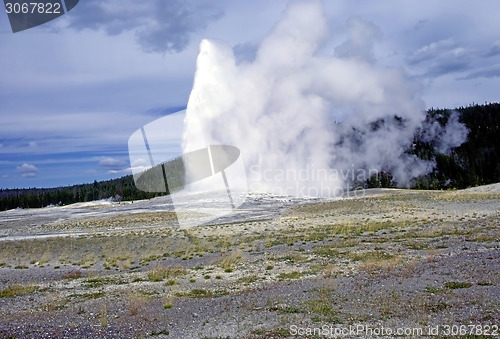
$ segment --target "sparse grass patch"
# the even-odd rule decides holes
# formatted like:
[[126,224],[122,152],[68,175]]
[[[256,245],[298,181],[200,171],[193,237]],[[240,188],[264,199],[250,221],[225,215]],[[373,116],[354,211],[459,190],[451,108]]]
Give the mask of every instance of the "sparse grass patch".
[[334,278],[341,274],[342,270],[339,266],[332,264],[323,265],[321,264],[314,264],[309,267],[309,269],[308,273],[313,274],[321,273],[325,278]]
[[308,257],[300,253],[295,252],[291,252],[284,255],[280,256],[274,258],[274,260],[279,261],[286,261],[292,263],[300,263],[305,261],[309,258]]
[[319,256],[330,258],[334,258],[338,257],[344,253],[341,252],[337,249],[331,246],[321,246],[319,247],[314,248],[313,253]]
[[193,289],[187,292],[179,292],[175,294],[176,296],[194,298],[201,298],[218,297],[229,294],[227,291],[223,290],[212,291],[204,289]]
[[168,335],[169,335],[169,331],[165,329],[161,329],[163,330],[154,330],[149,333],[150,336]]
[[403,261],[402,257],[398,256],[393,256],[393,257],[386,259],[373,259],[365,260],[360,267],[360,269],[371,273],[382,270],[391,270],[402,263]]
[[500,238],[500,231],[496,231],[498,232],[490,233],[482,233],[484,232],[474,234],[467,237],[465,241],[476,242],[489,242],[498,241]]
[[294,272],[282,273],[281,272],[278,276],[278,279],[283,280],[294,279],[298,279],[305,273],[297,271],[292,271]]
[[187,274],[187,270],[185,268],[178,266],[171,266],[169,267],[155,268],[148,272],[148,279],[151,281],[162,281],[167,278],[173,278],[181,276]]
[[444,284],[444,288],[451,289],[457,289],[468,288],[472,286],[472,283],[468,282],[462,282],[450,281],[452,282],[447,282]]
[[493,192],[478,192],[456,191],[445,191],[440,194],[436,194],[433,198],[436,200],[444,201],[461,202],[465,202],[481,200],[491,200],[500,199],[500,194]]
[[444,293],[446,292],[446,289],[440,288],[430,286],[428,286],[424,288],[427,293],[437,294]]
[[331,308],[329,301],[326,299],[315,299],[304,302],[304,305],[308,308],[310,312],[324,316],[333,316],[337,313]]
[[236,265],[242,261],[243,259],[243,253],[239,251],[234,251],[236,252],[231,252],[227,255],[221,259],[217,260],[215,263],[221,267],[224,271],[228,273],[233,271]]
[[408,249],[417,250],[421,250],[426,249],[430,246],[428,244],[421,242],[419,243],[411,243],[406,245],[406,246]]
[[136,315],[139,311],[147,305],[148,301],[147,297],[133,293],[132,291],[131,291],[126,294],[126,302],[129,312],[130,315],[132,316]]
[[100,291],[99,292],[95,292],[80,294],[72,294],[68,296],[68,298],[72,298],[79,299],[82,301],[85,300],[98,299],[104,296],[105,294],[104,292]]
[[63,279],[74,279],[82,277],[82,272],[78,270],[73,270],[67,273],[62,276]]
[[2,290],[0,290],[0,298],[10,298],[12,297],[21,296],[33,293],[39,289],[39,286],[35,285],[28,285],[14,284]]
[[86,287],[90,288],[94,288],[110,284],[120,284],[121,282],[116,279],[109,277],[93,277],[95,278],[90,278],[83,283]]
[[442,311],[450,307],[451,307],[451,305],[445,302],[440,302],[436,303],[428,303],[424,305],[427,310],[434,313]]
[[279,309],[280,314],[281,313],[290,314],[302,313],[302,310],[300,308],[293,306],[286,306]]
[[100,322],[100,324],[102,328],[107,327],[108,322],[107,317],[108,319],[107,308],[107,304],[106,306],[105,302],[101,308],[99,316]]
[[173,301],[171,297],[164,297],[162,301],[163,301],[163,308],[165,309],[169,309],[173,307]]
[[355,239],[347,239],[340,242],[332,244],[331,246],[334,247],[340,248],[353,247],[359,244],[359,241]]
[[368,262],[374,262],[386,260],[394,258],[394,255],[390,254],[380,251],[366,251],[364,252],[359,252],[349,253],[348,256],[351,260],[357,261]]

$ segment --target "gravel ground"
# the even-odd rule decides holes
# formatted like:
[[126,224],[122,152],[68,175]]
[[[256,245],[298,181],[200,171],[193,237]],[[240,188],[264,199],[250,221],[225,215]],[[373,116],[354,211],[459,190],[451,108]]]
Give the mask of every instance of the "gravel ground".
[[[104,203],[36,210],[19,210],[0,213],[0,231],[5,237],[0,242],[0,337],[15,338],[163,338],[274,338],[305,337],[308,330],[323,330],[316,337],[355,327],[359,332],[347,332],[342,338],[420,337],[435,328],[443,338],[449,325],[468,326],[466,330],[500,335],[500,291],[500,183],[467,190],[439,192],[400,190],[368,190],[360,197],[328,201],[315,199],[305,200],[264,195],[251,197],[236,216],[187,230],[176,228],[166,200],[153,200],[128,205]],[[390,335],[378,332],[381,328],[408,331],[405,335]]]

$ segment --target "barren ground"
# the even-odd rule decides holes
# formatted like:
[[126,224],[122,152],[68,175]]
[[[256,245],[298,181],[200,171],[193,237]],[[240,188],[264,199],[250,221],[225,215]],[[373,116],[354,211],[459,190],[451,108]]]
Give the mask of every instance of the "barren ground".
[[[142,338],[146,337],[183,338],[285,338],[307,329],[345,329],[350,327],[422,329],[426,335],[429,328],[439,327],[439,337],[445,337],[446,325],[465,325],[476,334],[490,326],[490,335],[500,323],[500,184],[458,191],[368,190],[354,197],[336,200],[294,199],[264,195],[250,196],[244,208],[235,215],[204,226],[182,229],[176,226],[175,214],[167,198],[121,204],[100,202],[32,210],[0,211],[0,337],[27,338]],[[385,337],[364,331],[342,337]]]

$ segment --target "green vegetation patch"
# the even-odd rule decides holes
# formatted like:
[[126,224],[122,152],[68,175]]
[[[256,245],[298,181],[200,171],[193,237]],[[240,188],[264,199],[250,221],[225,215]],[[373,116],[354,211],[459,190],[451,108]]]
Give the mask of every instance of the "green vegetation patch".
[[170,278],[174,278],[182,276],[186,274],[187,274],[187,270],[184,268],[180,266],[169,266],[171,267],[156,268],[148,272],[148,279],[151,281],[162,281],[165,279]]
[[472,286],[472,283],[468,282],[459,282],[453,281],[451,282],[446,282],[444,285],[445,288],[450,289],[455,289],[468,288]]
[[299,279],[305,273],[297,271],[293,271],[293,272],[284,273],[280,273],[278,276],[279,279],[282,280],[295,279]]
[[101,287],[99,286],[114,284],[122,284],[124,283],[116,279],[108,277],[97,277],[95,278],[91,278],[84,282],[85,287],[92,288]]
[[2,290],[0,290],[0,298],[7,298],[25,295],[30,294],[38,290],[40,286],[34,285],[26,285],[14,284]]
[[212,291],[204,289],[193,289],[187,292],[181,292],[174,294],[177,296],[184,297],[197,298],[201,298],[218,297],[229,294],[227,291],[223,290]]

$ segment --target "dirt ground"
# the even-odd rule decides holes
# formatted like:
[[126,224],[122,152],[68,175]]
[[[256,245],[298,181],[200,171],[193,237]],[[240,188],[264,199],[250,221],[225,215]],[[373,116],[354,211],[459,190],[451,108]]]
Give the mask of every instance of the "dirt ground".
[[207,225],[184,229],[175,226],[175,214],[164,198],[132,204],[94,203],[35,210],[17,210],[0,212],[0,338],[256,338],[331,337],[348,338],[443,337],[484,338],[500,335],[500,184],[458,191],[368,190],[354,196],[336,200],[302,199],[264,195],[251,196],[237,215]]

